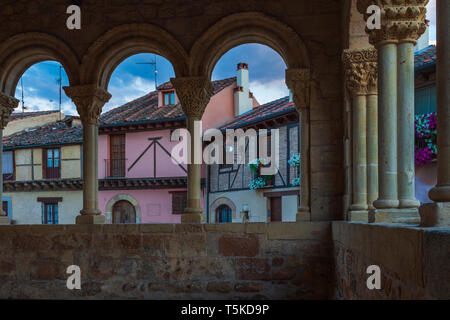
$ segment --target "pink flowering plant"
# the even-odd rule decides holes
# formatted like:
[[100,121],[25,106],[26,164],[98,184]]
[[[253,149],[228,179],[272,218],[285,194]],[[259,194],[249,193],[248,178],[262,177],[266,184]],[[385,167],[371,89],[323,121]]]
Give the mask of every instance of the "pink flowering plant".
[[416,115],[415,120],[415,164],[418,166],[423,166],[431,161],[436,158],[437,154],[437,147],[436,143],[437,135],[437,122],[436,113],[435,112],[427,114]]

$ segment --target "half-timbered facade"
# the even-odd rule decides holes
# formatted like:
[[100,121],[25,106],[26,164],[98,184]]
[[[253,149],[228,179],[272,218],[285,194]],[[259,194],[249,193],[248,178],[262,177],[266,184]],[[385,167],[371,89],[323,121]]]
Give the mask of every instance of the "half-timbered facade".
[[[169,81],[159,86],[157,90],[103,114],[100,118],[99,139],[99,208],[106,216],[106,223],[178,223],[186,207],[187,197],[187,166],[172,160],[171,156],[172,148],[179,142],[171,142],[171,135],[174,129],[186,127],[186,119],[176,91]],[[219,128],[235,117],[259,105],[248,89],[248,65],[239,64],[236,77],[213,81],[213,95],[201,119],[203,131],[209,128]],[[202,166],[201,205],[205,211],[206,187],[205,183],[206,173],[206,166]],[[246,97],[242,97],[242,92],[246,92]],[[242,77],[246,80],[242,83]]]
[[82,208],[82,167],[81,156],[82,131],[80,119],[76,117],[66,117],[61,121],[56,121],[56,119],[42,118],[45,114],[56,114],[53,112],[36,114],[44,123],[37,127],[38,119],[31,120],[35,115],[26,113],[17,117],[30,120],[27,126],[23,125],[23,130],[9,135],[3,138],[4,148],[3,169],[4,192],[2,197],[3,203],[3,210],[7,213],[13,224],[73,224],[78,211]]
[[279,165],[276,172],[262,188],[252,189],[248,186],[256,177],[249,167],[249,141],[246,139],[246,164],[210,165],[208,169],[208,221],[212,223],[233,222],[242,222],[248,209],[249,222],[291,221],[295,221],[299,190],[298,186],[293,186],[293,180],[299,176],[299,169],[291,166],[288,160],[294,155],[300,153],[298,114],[293,103],[288,96],[260,106],[247,113],[238,116],[229,123],[222,127],[223,132],[229,129],[255,129],[258,133],[260,129],[267,129],[269,133],[273,129],[279,129]]

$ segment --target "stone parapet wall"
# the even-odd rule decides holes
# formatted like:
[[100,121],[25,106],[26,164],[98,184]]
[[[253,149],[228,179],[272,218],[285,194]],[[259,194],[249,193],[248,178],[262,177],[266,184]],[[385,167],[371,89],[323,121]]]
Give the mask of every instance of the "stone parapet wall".
[[[320,299],[331,298],[333,293],[333,268],[331,233],[331,224],[327,222],[305,222],[299,223],[212,224],[200,225],[168,224],[136,225],[118,225],[0,226],[0,298],[77,299],[127,298],[160,299]],[[66,267],[77,264],[81,269],[81,290],[67,290],[66,285]]]
[[[336,289],[336,298],[341,299],[450,299],[450,229],[438,228],[414,228],[406,226],[339,222],[332,223],[337,284]],[[370,275],[366,273],[367,267],[371,265],[378,265],[381,270],[381,290],[368,290],[366,283],[367,279]]]

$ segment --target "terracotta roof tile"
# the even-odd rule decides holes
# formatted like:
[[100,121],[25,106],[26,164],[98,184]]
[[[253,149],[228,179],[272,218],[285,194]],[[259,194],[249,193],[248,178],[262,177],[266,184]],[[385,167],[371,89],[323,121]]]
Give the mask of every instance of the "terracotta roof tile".
[[13,112],[10,117],[10,122],[12,121],[21,120],[27,118],[35,117],[39,116],[46,115],[60,112],[57,110],[51,110],[47,111],[43,111],[25,112]]
[[[150,121],[167,120],[185,118],[180,104],[164,106],[158,108],[158,91],[153,91],[144,96],[134,100],[122,106],[113,109],[101,115],[100,120],[101,125],[112,125],[129,123]],[[214,89],[214,95],[236,82],[236,77],[214,81],[212,82]],[[166,82],[158,87],[159,90],[169,89],[173,88],[171,82]]]
[[437,55],[436,54],[436,46],[432,45],[414,53],[415,65],[415,69],[420,69],[427,66],[431,65],[436,64]]
[[222,130],[243,127],[252,123],[267,119],[273,118],[278,116],[281,114],[290,112],[295,110],[294,103],[289,101],[289,96],[283,98],[261,105],[248,112],[234,118],[235,119],[221,128]]
[[41,145],[62,145],[67,144],[82,143],[82,128],[80,125],[71,127],[69,126],[67,121],[59,121],[39,127],[32,128],[24,130],[3,138],[3,145],[5,150],[17,147],[27,147]]

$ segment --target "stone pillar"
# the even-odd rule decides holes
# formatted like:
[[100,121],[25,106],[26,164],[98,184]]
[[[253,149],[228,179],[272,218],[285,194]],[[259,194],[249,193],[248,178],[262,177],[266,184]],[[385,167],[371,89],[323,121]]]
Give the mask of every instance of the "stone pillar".
[[437,142],[438,156],[437,163],[438,169],[437,184],[429,193],[429,197],[436,202],[423,205],[420,209],[421,221],[421,225],[427,227],[435,226],[446,227],[450,227],[450,32],[450,2],[447,0],[437,0],[437,100]]
[[213,87],[211,81],[205,77],[178,77],[171,80],[181,104],[184,113],[187,119],[187,128],[191,137],[191,146],[188,157],[190,161],[188,164],[188,170],[187,205],[181,218],[181,223],[204,223],[206,218],[201,207],[201,164],[194,162],[195,154],[201,153],[197,157],[202,160],[202,147],[198,145],[198,140],[194,128],[195,122],[201,120],[203,113],[213,94]]
[[417,201],[414,196],[414,88],[413,47],[416,41],[426,30],[425,20],[427,0],[405,0],[380,2],[376,0],[357,0],[358,9],[367,21],[369,16],[366,12],[369,5],[378,5],[381,10],[381,29],[366,29],[371,44],[375,45],[378,50],[379,82],[379,141],[379,198],[373,203],[376,210],[372,211],[371,220],[377,222],[391,222],[414,223],[418,221]]
[[311,88],[310,73],[309,69],[288,69],[286,72],[286,84],[291,91],[293,96],[293,100],[300,118],[300,201],[300,205],[297,212],[296,221],[311,221],[310,180],[310,117],[310,102]]
[[[377,70],[377,55],[376,50],[370,49],[362,49],[360,50],[345,50],[343,54],[343,58],[345,73],[346,86],[352,100],[352,112],[353,124],[352,128],[353,152],[353,202],[350,208],[349,216],[349,220],[363,221],[368,222],[368,209],[372,207],[374,196],[378,193],[373,190],[378,188],[377,155],[377,124],[375,123],[377,119],[377,98],[376,94]],[[370,200],[369,197],[369,188],[370,190]]]
[[[3,131],[6,127],[9,121],[10,116],[14,109],[18,106],[19,100],[2,93],[0,93],[0,203],[2,203],[3,185],[3,174],[2,165],[3,143]],[[0,225],[10,224],[10,220],[0,205]]]
[[111,96],[107,91],[95,85],[81,85],[77,86],[63,87],[66,94],[75,104],[83,125],[83,209],[80,211],[81,215],[76,217],[76,224],[100,224],[104,223],[105,219],[98,207],[98,134],[99,118],[104,104],[108,102]]

